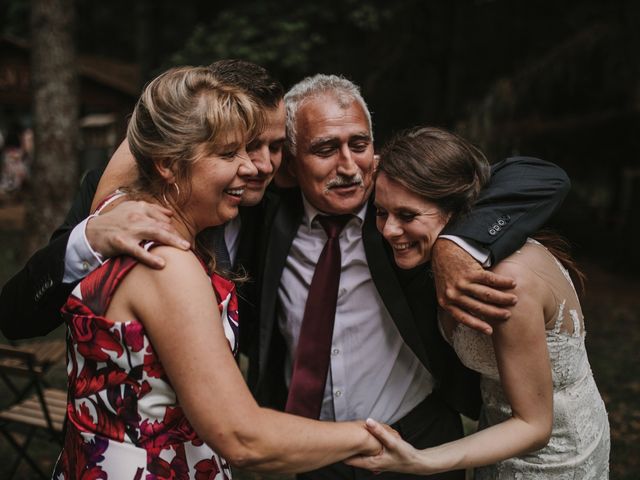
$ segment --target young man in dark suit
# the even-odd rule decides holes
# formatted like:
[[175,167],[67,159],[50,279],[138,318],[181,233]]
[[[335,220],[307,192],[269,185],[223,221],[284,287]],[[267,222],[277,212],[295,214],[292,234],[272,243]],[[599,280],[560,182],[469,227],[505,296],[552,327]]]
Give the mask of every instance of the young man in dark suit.
[[[344,420],[371,417],[394,426],[405,439],[419,448],[440,444],[463,435],[458,412],[477,417],[479,402],[476,375],[464,368],[438,332],[436,293],[427,267],[405,272],[396,268],[391,251],[375,227],[375,209],[371,203],[375,165],[371,121],[368,109],[356,86],[343,78],[318,74],[297,84],[286,94],[288,146],[293,157],[291,166],[300,188],[285,192],[268,206],[257,272],[259,303],[257,315],[259,342],[250,359],[249,382],[258,400],[264,405],[324,420]],[[483,247],[484,261],[498,261],[513,251],[549,217],[568,189],[568,181],[561,169],[532,158],[512,158],[493,166],[492,182],[469,217],[449,228],[446,234],[456,236],[438,240],[433,267],[442,270],[443,263],[460,257],[457,241]],[[372,474],[340,464],[298,476],[302,478],[367,478]],[[475,298],[490,298],[497,304],[514,301],[513,297],[489,289],[479,283],[468,287],[470,295],[464,308],[479,312]],[[325,268],[327,253],[338,245],[340,252],[333,267]],[[486,274],[485,283],[508,286],[508,280]],[[464,478],[464,472],[452,472],[428,478]],[[406,478],[399,474],[384,474],[384,478]],[[323,283],[326,275],[336,275],[327,283]]]

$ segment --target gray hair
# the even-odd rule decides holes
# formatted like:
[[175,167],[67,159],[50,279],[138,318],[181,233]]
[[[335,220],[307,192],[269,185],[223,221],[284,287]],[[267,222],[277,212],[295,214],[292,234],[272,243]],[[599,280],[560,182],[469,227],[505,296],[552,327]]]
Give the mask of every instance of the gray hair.
[[372,123],[371,115],[357,85],[343,77],[334,75],[317,74],[311,77],[307,77],[292,87],[286,94],[284,98],[286,109],[286,140],[289,151],[295,156],[297,152],[296,138],[297,134],[297,112],[307,100],[323,95],[330,95],[334,97],[341,108],[347,108],[354,100],[361,106],[366,116],[370,135],[373,141]]

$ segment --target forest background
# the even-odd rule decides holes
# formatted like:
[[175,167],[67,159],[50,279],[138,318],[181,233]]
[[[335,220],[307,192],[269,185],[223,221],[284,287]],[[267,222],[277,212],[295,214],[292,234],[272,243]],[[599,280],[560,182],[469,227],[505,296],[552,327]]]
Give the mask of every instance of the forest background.
[[[572,191],[550,224],[573,243],[574,253],[590,277],[584,302],[591,364],[608,407],[612,428],[612,478],[631,479],[640,476],[640,308],[639,287],[640,250],[635,244],[640,232],[637,212],[640,206],[640,3],[629,0],[600,1],[504,0],[325,0],[321,2],[298,0],[181,0],[114,0],[107,2],[83,0],[4,0],[0,6],[0,35],[27,42],[31,49],[33,107],[27,115],[0,104],[0,128],[16,119],[34,129],[36,148],[28,184],[17,200],[0,205],[0,283],[4,283],[60,223],[86,166],[77,154],[80,131],[78,119],[87,113],[77,98],[78,57],[112,59],[135,69],[137,88],[171,65],[207,64],[222,58],[241,58],[262,64],[287,88],[305,76],[319,72],[341,74],[359,84],[373,114],[376,143],[380,147],[394,132],[416,125],[434,125],[456,130],[482,148],[492,162],[513,155],[531,155],[563,166],[572,180]],[[48,100],[37,92],[43,88],[66,92],[70,102],[51,112],[49,121],[37,118]],[[56,459],[50,447],[43,443],[41,459],[45,464]],[[9,446],[0,442],[0,456],[9,455]]]

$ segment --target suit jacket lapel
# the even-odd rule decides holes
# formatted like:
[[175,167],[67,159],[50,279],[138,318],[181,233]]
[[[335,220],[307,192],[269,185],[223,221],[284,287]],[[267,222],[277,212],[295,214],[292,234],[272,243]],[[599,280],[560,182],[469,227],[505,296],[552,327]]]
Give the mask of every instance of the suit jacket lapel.
[[260,263],[262,267],[261,283],[259,287],[261,292],[260,305],[260,376],[262,377],[267,362],[272,335],[275,323],[277,296],[280,280],[290,248],[303,216],[303,207],[301,195],[299,189],[291,189],[280,193],[278,197],[272,199],[271,204],[267,209],[267,213],[264,217],[263,231],[267,232],[266,240],[261,255]]
[[[429,359],[419,331],[416,325],[416,321],[427,321],[427,319],[415,319],[393,265],[393,260],[384,239],[375,226],[375,209],[369,204],[363,228],[363,241],[367,260],[375,286],[398,329],[403,339],[425,366],[430,369]],[[425,316],[430,314],[425,312]]]

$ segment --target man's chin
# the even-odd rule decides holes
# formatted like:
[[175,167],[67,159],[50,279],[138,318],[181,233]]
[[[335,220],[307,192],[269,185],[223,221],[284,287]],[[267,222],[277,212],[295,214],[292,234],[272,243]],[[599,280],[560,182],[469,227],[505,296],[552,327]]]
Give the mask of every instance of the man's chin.
[[354,214],[358,212],[367,201],[367,197],[363,194],[362,189],[348,195],[343,194],[335,195],[331,195],[331,198],[327,206],[327,213],[336,215],[349,214]]
[[253,190],[245,189],[245,192],[243,194],[240,205],[246,207],[254,206],[258,204],[262,199],[264,195],[264,190]]

